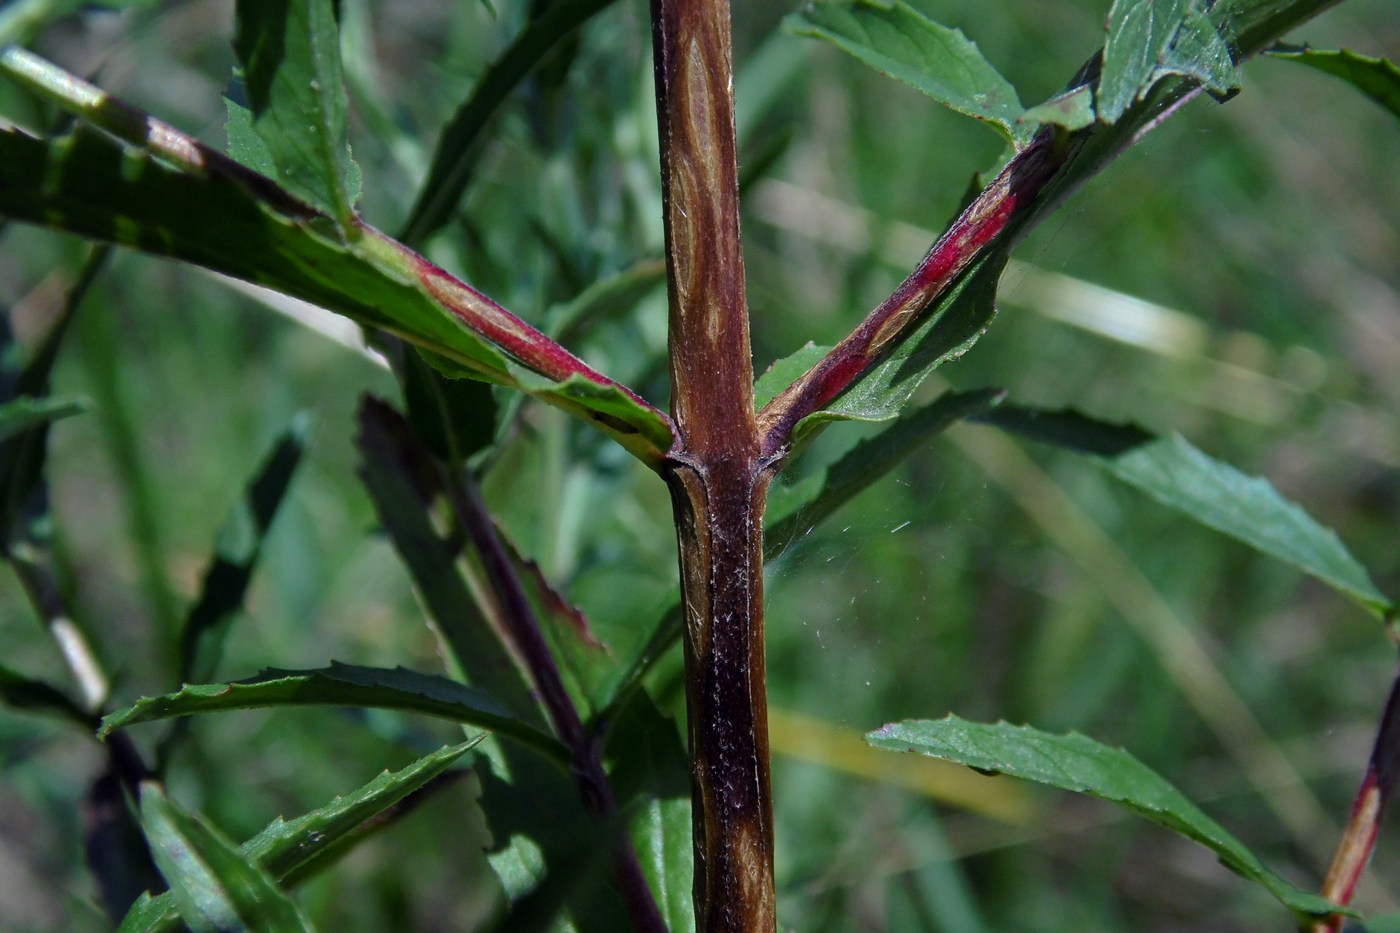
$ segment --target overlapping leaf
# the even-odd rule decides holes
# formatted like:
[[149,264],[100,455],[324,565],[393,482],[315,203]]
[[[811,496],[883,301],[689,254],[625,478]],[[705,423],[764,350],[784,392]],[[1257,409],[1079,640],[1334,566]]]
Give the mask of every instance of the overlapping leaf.
[[1227,43],[1198,0],[1115,0],[1108,17],[1108,32],[1096,102],[1099,121],[1114,124],[1161,79],[1172,75],[1182,76],[1217,94],[1226,94],[1238,87],[1238,70]]
[[1297,505],[1285,499],[1265,479],[1247,476],[1225,463],[1213,459],[1176,434],[1161,439],[1133,426],[1113,425],[1070,411],[1049,412],[1003,405],[977,418],[998,427],[1087,455],[1118,478],[1193,519],[1286,562],[1324,582],[1378,615],[1387,613],[1393,604],[1374,585],[1364,567],[1352,556],[1333,531],[1319,524]]
[[240,60],[254,127],[276,168],[277,182],[338,220],[342,230],[350,234],[354,224],[354,205],[360,190],[360,174],[349,153],[347,134],[347,109],[334,0],[241,0],[236,4],[234,48]]
[[1167,828],[1210,848],[1231,870],[1263,886],[1281,902],[1301,915],[1319,917],[1335,912],[1335,906],[1319,896],[1300,889],[1264,866],[1253,852],[1182,794],[1177,788],[1123,749],[1108,747],[1076,733],[1057,735],[1003,722],[994,725],[976,724],[950,716],[940,720],[916,720],[888,725],[867,735],[867,741],[874,747],[897,752],[911,752],[967,765],[980,771],[1005,774],[1104,799],[1127,808]]
[[[445,747],[416,761],[398,772],[384,772],[354,792],[337,798],[325,806],[289,821],[277,819],[239,848],[241,855],[280,882],[302,875],[329,853],[358,838],[367,822],[381,815],[442,773],[464,753],[480,741],[480,737],[464,743]],[[171,893],[156,896],[143,895],[132,907],[119,929],[124,933],[164,933],[178,929],[180,912]]]
[[144,698],[127,708],[104,717],[99,736],[138,723],[200,713],[255,708],[302,706],[346,706],[381,708],[420,713],[485,728],[514,739],[559,762],[567,761],[568,755],[558,741],[520,722],[490,697],[476,689],[453,681],[400,668],[384,669],[334,663],[327,669],[297,671],[269,669],[253,679],[220,684],[188,685],[173,694]]
[[960,32],[937,24],[902,1],[855,0],[851,2],[823,2],[811,4],[786,20],[790,31],[827,40],[878,71],[912,86],[948,108],[987,123],[1017,146],[1025,145],[1035,128],[1019,120],[1023,111],[1014,87],[983,57],[978,47]]
[[168,799],[157,784],[149,782],[142,785],[141,800],[142,823],[157,865],[168,883],[180,916],[196,933],[220,933],[231,930],[252,930],[270,933],[288,933],[312,929],[295,904],[262,869],[219,832]]

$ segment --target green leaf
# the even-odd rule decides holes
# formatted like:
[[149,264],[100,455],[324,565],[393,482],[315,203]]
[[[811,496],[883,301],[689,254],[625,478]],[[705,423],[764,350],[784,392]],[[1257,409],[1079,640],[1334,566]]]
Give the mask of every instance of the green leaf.
[[0,406],[0,443],[34,426],[45,424],[83,412],[87,406],[86,400],[71,395],[47,398],[21,397]]
[[997,283],[1006,261],[1005,250],[979,257],[954,285],[945,292],[934,309],[924,312],[918,325],[898,340],[863,376],[821,410],[802,419],[792,433],[793,444],[800,444],[806,434],[828,422],[838,420],[883,421],[893,419],[929,374],[939,366],[962,356],[982,335],[996,314],[995,299]]
[[990,410],[1005,396],[999,389],[967,393],[947,393],[928,405],[902,415],[889,427],[876,436],[863,441],[833,464],[791,483],[776,483],[769,494],[765,522],[765,551],[771,556],[781,551],[803,530],[813,527],[858,493],[886,474],[908,456],[955,421]]
[[200,713],[242,709],[296,706],[325,706],[369,707],[415,712],[481,727],[512,738],[558,762],[568,762],[568,753],[557,740],[519,722],[493,699],[475,688],[446,679],[401,668],[390,669],[370,668],[333,662],[329,668],[310,670],[269,669],[248,680],[217,684],[189,685],[170,695],[143,698],[127,708],[104,717],[99,737],[133,724]]
[[1042,103],[1026,110],[1021,119],[1031,124],[1054,124],[1071,131],[1082,129],[1093,124],[1097,118],[1094,106],[1094,88],[1086,84],[1059,93]]
[[[481,741],[482,735],[467,742],[443,748],[414,762],[398,772],[383,772],[367,784],[347,795],[339,796],[325,806],[289,821],[279,818],[238,848],[244,858],[255,863],[279,882],[286,883],[291,877],[304,875],[307,867],[319,863],[324,854],[363,837],[367,822],[381,817],[410,795],[441,774],[463,754]],[[134,904],[121,925],[121,933],[174,931],[179,925],[179,914],[172,893],[156,896],[144,895]]]
[[520,670],[504,648],[467,585],[458,564],[460,542],[449,543],[434,527],[428,508],[440,491],[442,475],[399,413],[375,398],[365,397],[359,411],[356,444],[361,456],[360,476],[368,491],[380,522],[413,579],[417,591],[458,672],[465,680],[497,699],[514,717],[539,730],[547,728],[538,704]]
[[1182,76],[1218,94],[1226,94],[1238,87],[1238,70],[1227,43],[1198,0],[1114,0],[1107,22],[1108,30],[1097,97],[1098,120],[1109,124],[1117,122],[1132,105],[1144,98],[1160,79],[1174,75]]
[[1087,455],[1118,478],[1189,517],[1294,566],[1334,588],[1380,616],[1388,612],[1393,605],[1375,586],[1365,568],[1351,555],[1333,531],[1320,525],[1298,506],[1282,497],[1265,479],[1250,477],[1202,452],[1177,434],[1159,439],[1134,426],[1111,425],[1072,411],[1048,412],[1003,405],[976,420]]
[[918,90],[952,110],[988,123],[1018,147],[1023,146],[1035,132],[1033,126],[1018,121],[1023,112],[1015,89],[959,30],[942,27],[900,0],[888,3],[869,0],[850,2],[823,2],[811,4],[785,21],[786,28],[795,33],[827,40],[871,67]]
[[27,677],[4,665],[0,665],[0,702],[16,709],[48,713],[62,717],[86,729],[93,729],[96,724],[96,718],[82,709],[60,690],[45,682]]
[[593,422],[646,462],[656,464],[674,440],[665,416],[613,384],[600,384],[577,372],[560,382],[538,375],[508,356],[492,339],[520,342],[523,351],[544,355],[570,369],[581,365],[558,346],[402,246],[367,227],[349,243],[328,222],[261,177],[219,169],[200,176],[184,172],[143,151],[127,148],[82,126],[73,135],[44,142],[13,130],[0,132],[0,214],[188,261],[289,294],[345,315],[366,326],[390,332],[431,351],[430,360],[453,370],[449,373],[520,388]]
[[531,21],[500,57],[487,68],[470,95],[445,126],[436,147],[429,173],[399,238],[408,244],[420,244],[450,220],[468,185],[481,150],[482,136],[506,98],[558,43],[571,35],[591,17],[610,5],[614,0],[562,0],[552,4],[544,14]]
[[938,720],[917,720],[890,724],[865,736],[869,745],[889,751],[910,752],[963,764],[980,771],[1008,775],[1104,799],[1120,805],[1213,850],[1227,867],[1244,877],[1262,885],[1281,902],[1303,916],[1318,917],[1337,912],[1337,908],[1322,897],[1300,889],[1265,867],[1248,848],[1190,801],[1178,789],[1123,749],[1108,747],[1076,733],[1056,735],[1002,722],[994,725],[976,724],[951,716]]
[[273,155],[255,129],[253,115],[248,108],[227,95],[224,99],[227,116],[225,127],[228,154],[239,163],[269,178],[276,179],[279,173]]
[[164,795],[157,783],[145,781],[141,788],[141,820],[157,864],[168,883],[182,919],[197,933],[238,930],[288,933],[312,929],[290,898],[280,890],[270,876],[238,850],[237,845],[194,815],[184,811]]
[[693,893],[694,861],[688,760],[676,723],[664,716],[645,692],[638,692],[623,709],[604,749],[623,812],[628,815],[628,826],[633,847],[662,915],[671,931],[688,931],[696,928]]
[[241,63],[254,125],[277,169],[275,177],[283,186],[335,217],[345,232],[352,232],[360,184],[359,171],[349,153],[345,93],[334,0],[240,0],[236,3],[234,48]]
[[1371,917],[1362,922],[1349,921],[1343,929],[1343,933],[1400,933],[1400,914],[1389,914],[1381,916]]
[[1346,49],[1332,50],[1279,46],[1268,51],[1271,56],[1303,64],[1343,79],[1395,116],[1400,117],[1400,68],[1388,59],[1368,57]]

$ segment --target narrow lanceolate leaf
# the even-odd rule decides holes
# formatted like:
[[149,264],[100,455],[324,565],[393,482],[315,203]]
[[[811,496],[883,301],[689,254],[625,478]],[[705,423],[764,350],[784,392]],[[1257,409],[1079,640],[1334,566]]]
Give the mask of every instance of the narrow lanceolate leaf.
[[258,708],[300,706],[336,706],[381,708],[420,713],[491,730],[514,739],[560,762],[568,762],[568,753],[557,740],[520,723],[490,697],[480,691],[453,681],[400,668],[384,669],[334,663],[327,669],[297,671],[270,669],[248,680],[220,684],[188,685],[174,694],[143,698],[126,709],[104,717],[99,737],[133,724],[199,713]]
[[[384,772],[354,792],[337,798],[325,806],[289,821],[278,819],[238,848],[241,854],[279,882],[284,882],[294,875],[299,876],[325,854],[364,834],[367,822],[380,816],[443,772],[463,754],[479,742],[478,738],[461,744],[445,747],[416,761],[398,772]],[[120,929],[121,933],[165,933],[179,928],[180,913],[171,892],[157,896],[143,895],[131,908]]]
[[1266,479],[1248,476],[1202,452],[1178,435],[1159,438],[1132,426],[1107,424],[1072,411],[1047,412],[1003,405],[977,419],[995,426],[1088,455],[1118,478],[1193,519],[1294,566],[1325,583],[1381,616],[1393,605],[1375,586],[1365,568],[1352,556],[1333,531],[1319,524],[1298,506],[1281,496]]
[[765,519],[765,549],[770,556],[785,547],[801,530],[813,527],[858,493],[886,474],[913,452],[954,422],[990,410],[1005,396],[1000,390],[983,390],[969,393],[947,393],[928,405],[902,415],[886,430],[862,442],[833,464],[791,483],[777,482],[770,491]]
[[449,375],[469,377],[522,389],[591,422],[655,468],[674,441],[669,419],[639,396],[591,368],[525,322],[399,243],[356,221],[354,235],[344,235],[337,223],[268,180],[20,49],[0,50],[0,71],[140,148],[130,148],[85,128],[60,139],[41,141],[14,130],[0,132],[0,216],[40,224],[190,262],[299,297],[416,344]]
[[84,711],[63,692],[49,684],[26,676],[0,664],[0,703],[16,709],[54,714],[90,730],[95,724],[95,717]]
[[34,426],[51,422],[80,413],[86,408],[85,399],[71,396],[62,396],[47,398],[21,397],[0,406],[0,443]]
[[287,933],[312,929],[293,902],[262,869],[244,855],[232,841],[167,798],[157,783],[145,782],[141,789],[141,820],[158,867],[168,883],[182,920],[197,933],[220,933],[231,930],[259,931],[263,933]]
[[241,0],[236,4],[234,48],[241,63],[254,126],[277,167],[276,179],[286,188],[333,216],[348,235],[354,231],[354,205],[359,193],[359,173],[350,156],[347,139],[347,110],[334,0]]
[[909,752],[957,762],[984,772],[1005,774],[1104,799],[1125,807],[1169,829],[1210,848],[1226,866],[1247,879],[1259,883],[1285,905],[1302,915],[1321,918],[1337,910],[1331,902],[1295,886],[1264,866],[1258,857],[1166,780],[1123,749],[1109,747],[1078,734],[1056,735],[1003,722],[991,725],[973,723],[951,716],[941,720],[916,720],[888,725],[867,735],[870,745],[890,751]]
[[1388,59],[1368,57],[1346,49],[1330,50],[1280,46],[1268,51],[1271,56],[1304,64],[1344,80],[1395,116],[1400,118],[1400,68]]
[[1182,76],[1216,94],[1226,94],[1238,87],[1238,70],[1226,41],[1207,14],[1202,0],[1115,0],[1108,17],[1108,31],[1097,98],[1097,117],[1104,123],[1115,123],[1129,108],[1144,97],[1160,79],[1174,75]]
[[785,21],[791,31],[827,40],[880,72],[908,84],[952,110],[986,122],[1019,147],[1033,135],[1035,127],[1019,120],[1023,111],[1014,87],[983,57],[978,47],[958,30],[942,27],[902,1],[856,0],[852,2],[825,2],[811,4]]
[[281,438],[248,486],[233,513],[219,532],[214,556],[206,572],[198,598],[186,617],[181,635],[181,682],[204,680],[213,675],[228,622],[241,607],[264,541],[302,456],[307,418],[302,414]]

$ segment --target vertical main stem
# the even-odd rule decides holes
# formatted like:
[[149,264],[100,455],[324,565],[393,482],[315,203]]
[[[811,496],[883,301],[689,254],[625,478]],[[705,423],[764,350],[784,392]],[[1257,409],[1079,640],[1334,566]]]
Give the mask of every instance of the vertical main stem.
[[770,470],[762,458],[753,404],[752,370],[741,246],[728,0],[653,0],[652,13],[670,304],[669,335],[673,414],[679,437],[664,466],[676,517],[686,629],[685,646],[696,874],[694,888],[699,929],[708,933],[767,933],[776,927],[773,875],[773,833],[765,686],[762,590],[762,514]]

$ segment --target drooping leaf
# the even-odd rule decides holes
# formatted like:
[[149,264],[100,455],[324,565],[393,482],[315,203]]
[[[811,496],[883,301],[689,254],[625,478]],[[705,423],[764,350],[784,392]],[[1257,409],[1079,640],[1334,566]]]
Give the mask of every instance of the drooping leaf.
[[998,389],[967,393],[947,393],[928,405],[902,415],[889,427],[876,436],[863,441],[833,464],[791,483],[776,483],[770,492],[765,517],[765,550],[770,556],[782,550],[802,528],[813,527],[858,493],[886,474],[908,456],[955,421],[989,410],[1005,396]]
[[416,712],[484,728],[512,738],[556,761],[567,761],[568,755],[558,741],[520,722],[488,695],[461,683],[401,668],[385,669],[333,663],[329,668],[299,671],[269,669],[252,679],[220,684],[188,685],[173,694],[143,698],[127,708],[104,717],[99,737],[133,724],[198,713],[243,709],[296,706],[340,706],[380,708]]
[[[430,359],[452,369],[450,376],[468,376],[522,389],[591,421],[650,464],[656,464],[674,439],[666,416],[603,377],[581,371],[584,366],[556,344],[420,257],[368,227],[350,242],[328,227],[329,222],[257,175],[223,169],[196,176],[81,127],[75,134],[46,143],[14,130],[0,132],[0,215],[54,227],[191,262],[307,300],[431,350]],[[533,372],[518,360],[530,357],[543,367],[559,366],[573,374],[557,381]],[[512,360],[494,340],[517,347]]]
[[0,406],[0,442],[6,441],[13,436],[31,427],[51,422],[80,413],[87,407],[84,399],[72,396],[61,396],[45,398],[21,397]]
[[1347,49],[1327,50],[1298,47],[1278,46],[1268,51],[1271,56],[1301,63],[1344,80],[1395,116],[1400,118],[1400,67],[1386,58],[1368,57]]
[[[463,754],[481,741],[481,736],[464,743],[445,747],[418,760],[397,772],[384,772],[352,793],[337,798],[325,806],[289,821],[277,819],[238,848],[244,858],[256,864],[280,883],[286,883],[294,874],[299,876],[332,848],[359,837],[366,823],[379,817],[442,773]],[[120,933],[165,933],[179,928],[179,913],[172,895],[168,893],[156,896],[145,895],[134,904],[122,924]]]
[[1336,912],[1334,905],[1317,895],[1300,889],[1264,866],[1253,852],[1188,799],[1177,788],[1123,749],[1106,746],[1079,734],[1056,735],[1003,722],[992,725],[973,723],[950,716],[940,720],[916,720],[890,724],[867,735],[867,741],[874,747],[897,752],[910,752],[960,763],[981,771],[1009,775],[1114,802],[1211,849],[1232,871],[1263,886],[1281,902],[1303,916],[1320,917]]
[[84,711],[61,690],[45,682],[27,677],[4,665],[0,665],[0,702],[16,709],[48,713],[62,717],[88,730],[96,726],[95,717]]
[[1016,90],[982,55],[976,44],[968,40],[960,30],[949,29],[934,22],[902,1],[855,0],[851,2],[815,2],[787,19],[786,25],[792,32],[827,40],[873,68],[919,90],[950,109],[987,123],[1020,148],[1034,132],[1034,126],[1018,121],[1023,112]]
[[919,323],[895,343],[864,375],[822,409],[800,420],[792,434],[793,444],[799,444],[806,433],[834,420],[883,421],[893,419],[931,372],[939,366],[962,356],[982,335],[996,314],[995,299],[997,283],[1007,257],[1003,250],[979,258],[940,299],[936,307],[924,312]]
[[198,597],[185,619],[180,638],[181,682],[202,681],[214,675],[228,623],[241,607],[264,541],[302,456],[309,418],[303,412],[280,439],[245,490],[245,494],[219,532],[214,555],[206,571]]
[[516,718],[539,730],[547,728],[538,704],[520,670],[506,650],[463,577],[457,562],[461,543],[448,543],[434,527],[428,510],[440,490],[441,474],[414,438],[403,417],[382,401],[366,396],[360,407],[356,441],[361,457],[360,475],[373,501],[380,522],[408,570],[425,609],[445,643],[455,667],[469,683],[496,698]]
[[334,0],[240,0],[236,3],[234,47],[240,61],[254,125],[277,169],[274,178],[291,191],[336,218],[345,233],[353,232],[354,206],[359,195],[360,175],[349,153],[347,138],[347,109]]
[[1343,927],[1343,933],[1400,933],[1400,913],[1372,917],[1362,921],[1350,921]]
[[523,556],[502,533],[501,541],[533,611],[566,688],[576,708],[585,720],[595,711],[601,685],[607,683],[618,663],[605,644],[597,638],[584,614],[552,586],[537,563]]
[[1096,104],[1098,119],[1105,123],[1115,123],[1161,79],[1173,75],[1183,76],[1217,94],[1227,94],[1238,86],[1238,70],[1227,43],[1198,0],[1115,0],[1107,18],[1108,31]]
[[451,219],[468,185],[479,155],[482,136],[494,115],[508,96],[560,41],[571,35],[590,18],[611,4],[614,0],[558,0],[541,16],[532,20],[499,58],[488,67],[470,95],[445,126],[436,147],[428,176],[399,238],[408,244],[420,244]]
[[975,419],[1031,438],[1085,454],[1118,478],[1193,519],[1286,562],[1325,583],[1380,616],[1393,605],[1375,586],[1365,568],[1352,556],[1333,531],[1320,525],[1298,506],[1284,498],[1264,479],[1249,476],[1207,455],[1178,435],[1157,438],[1134,426],[1108,424],[1072,411],[1046,412],[1015,406],[1002,406]]
[[197,933],[245,930],[263,933],[290,933],[312,929],[297,907],[264,870],[244,855],[232,841],[167,798],[157,783],[148,781],[141,786],[142,823],[160,871],[170,885],[171,894],[183,920]]

